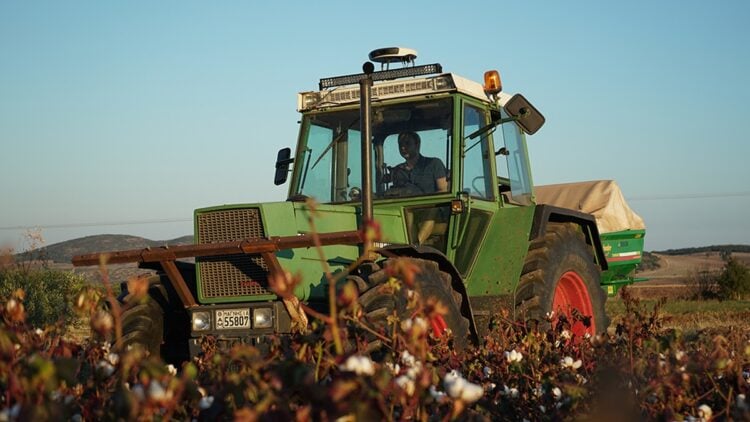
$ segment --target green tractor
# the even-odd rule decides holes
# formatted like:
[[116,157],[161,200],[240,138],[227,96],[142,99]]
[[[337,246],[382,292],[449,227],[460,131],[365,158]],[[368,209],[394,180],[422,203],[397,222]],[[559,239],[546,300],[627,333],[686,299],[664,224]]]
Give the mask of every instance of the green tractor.
[[[504,94],[497,71],[486,72],[483,85],[443,70],[439,64],[415,66],[416,51],[402,48],[385,48],[372,51],[362,73],[322,79],[318,91],[299,93],[298,109],[302,116],[296,151],[284,147],[277,156],[275,184],[289,183],[288,199],[284,202],[225,205],[195,210],[195,244],[107,253],[109,263],[136,262],[159,273],[150,280],[150,301],[129,305],[123,316],[124,343],[139,343],[173,361],[200,353],[201,339],[211,334],[219,343],[258,342],[268,335],[289,332],[308,321],[297,303],[325,313],[329,305],[329,288],[323,265],[356,285],[367,322],[384,325],[385,315],[403,311],[403,301],[380,288],[389,278],[388,266],[399,258],[418,268],[414,287],[423,297],[440,301],[449,312],[432,329],[450,328],[457,348],[482,338],[491,316],[504,307],[516,316],[541,321],[575,312],[588,317],[571,327],[578,336],[604,331],[610,323],[604,308],[607,294],[630,282],[643,246],[644,224],[627,206],[614,182],[604,181],[548,188],[550,200],[542,205],[535,197],[525,138],[541,128],[545,117],[521,95]],[[286,274],[300,274],[303,281],[296,286],[292,300],[278,297],[269,287],[269,281]],[[74,265],[97,265],[102,253],[74,257]],[[363,235],[363,226],[380,232],[377,242]],[[607,226],[608,232],[601,236],[598,223],[613,219],[618,223]],[[132,298],[125,289],[121,300],[126,303]]]

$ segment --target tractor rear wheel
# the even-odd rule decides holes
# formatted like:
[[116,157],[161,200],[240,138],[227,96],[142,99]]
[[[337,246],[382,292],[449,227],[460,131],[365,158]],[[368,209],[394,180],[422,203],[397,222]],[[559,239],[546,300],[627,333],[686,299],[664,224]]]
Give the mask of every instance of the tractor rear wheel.
[[[531,242],[520,280],[515,295],[516,313],[546,325],[551,314],[553,323],[561,314],[567,317],[574,335],[594,334],[606,331],[610,321],[605,312],[606,292],[600,287],[600,271],[595,261],[591,247],[587,244],[578,226],[572,223],[549,223],[545,235]],[[575,312],[583,316],[583,320],[572,318]]]
[[[461,314],[461,304],[462,296],[451,287],[451,279],[450,275],[440,270],[436,262],[427,260],[412,258],[394,258],[398,260],[405,260],[416,266],[417,270],[414,276],[414,289],[425,303],[432,300],[439,301],[447,310],[446,315],[435,315],[430,322],[433,333],[437,336],[443,335],[445,329],[450,329],[453,335],[453,343],[455,348],[460,351],[466,347],[470,336],[469,327],[469,320]],[[400,321],[408,319],[412,310],[407,308],[407,288],[403,287],[395,293],[388,282],[391,277],[387,268],[395,263],[394,260],[388,260],[382,268],[371,273],[364,279],[364,283],[357,283],[360,291],[359,303],[364,315],[365,322],[387,337],[388,327],[387,318],[395,313]],[[372,339],[369,351],[382,347],[380,340]]]

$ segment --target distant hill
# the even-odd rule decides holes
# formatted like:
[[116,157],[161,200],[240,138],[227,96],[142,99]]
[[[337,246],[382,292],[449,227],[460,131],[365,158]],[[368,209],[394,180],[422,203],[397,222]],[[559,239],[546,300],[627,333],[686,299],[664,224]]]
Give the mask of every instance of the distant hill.
[[729,244],[727,245],[715,245],[699,247],[692,247],[675,249],[671,249],[660,251],[643,251],[642,261],[637,270],[639,273],[657,270],[662,267],[662,256],[673,256],[678,257],[699,254],[708,254],[716,253],[722,260],[732,254],[746,254],[750,253],[750,245],[735,245]]
[[674,249],[670,249],[662,251],[653,251],[656,253],[664,255],[685,255],[697,253],[717,252],[722,253],[750,253],[750,245],[734,245],[730,244],[728,245],[715,245],[699,247],[695,247]]
[[[189,244],[193,244],[193,235],[188,235],[169,240],[152,240],[136,236],[104,234],[106,235],[96,235],[79,238],[50,245],[31,252],[27,252],[16,255],[16,259],[21,260],[35,259],[48,260],[58,263],[70,263],[73,256],[83,254],[99,252],[146,248],[168,245],[172,246]],[[671,249],[660,251],[644,252],[640,271],[654,270],[661,266],[659,255],[676,256],[715,252],[722,253],[750,253],[750,245],[712,245],[708,246]]]
[[73,256],[78,255],[99,252],[146,248],[147,247],[155,247],[167,245],[171,246],[189,244],[193,244],[193,235],[187,235],[174,239],[157,241],[135,236],[106,234],[104,235],[96,235],[79,238],[54,244],[29,252],[22,253],[16,255],[16,259],[21,260],[35,259],[48,260],[58,263],[70,263]]

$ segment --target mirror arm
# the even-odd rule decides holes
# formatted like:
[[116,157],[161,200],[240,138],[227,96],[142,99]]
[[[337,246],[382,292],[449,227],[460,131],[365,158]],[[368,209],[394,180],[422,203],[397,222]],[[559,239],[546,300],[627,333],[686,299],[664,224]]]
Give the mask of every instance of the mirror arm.
[[473,139],[479,136],[484,134],[494,128],[505,123],[519,120],[523,115],[520,116],[510,117],[494,121],[480,128],[468,136],[468,139]]
[[280,160],[276,162],[276,167],[277,169],[290,164],[294,163],[294,158],[288,158],[290,159]]

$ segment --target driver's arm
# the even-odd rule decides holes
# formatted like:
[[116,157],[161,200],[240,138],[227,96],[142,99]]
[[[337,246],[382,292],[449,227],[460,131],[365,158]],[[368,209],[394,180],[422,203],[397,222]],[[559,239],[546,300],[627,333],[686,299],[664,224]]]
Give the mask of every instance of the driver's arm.
[[436,179],[436,191],[439,192],[447,192],[448,190],[448,185],[447,178],[445,177],[440,177]]

